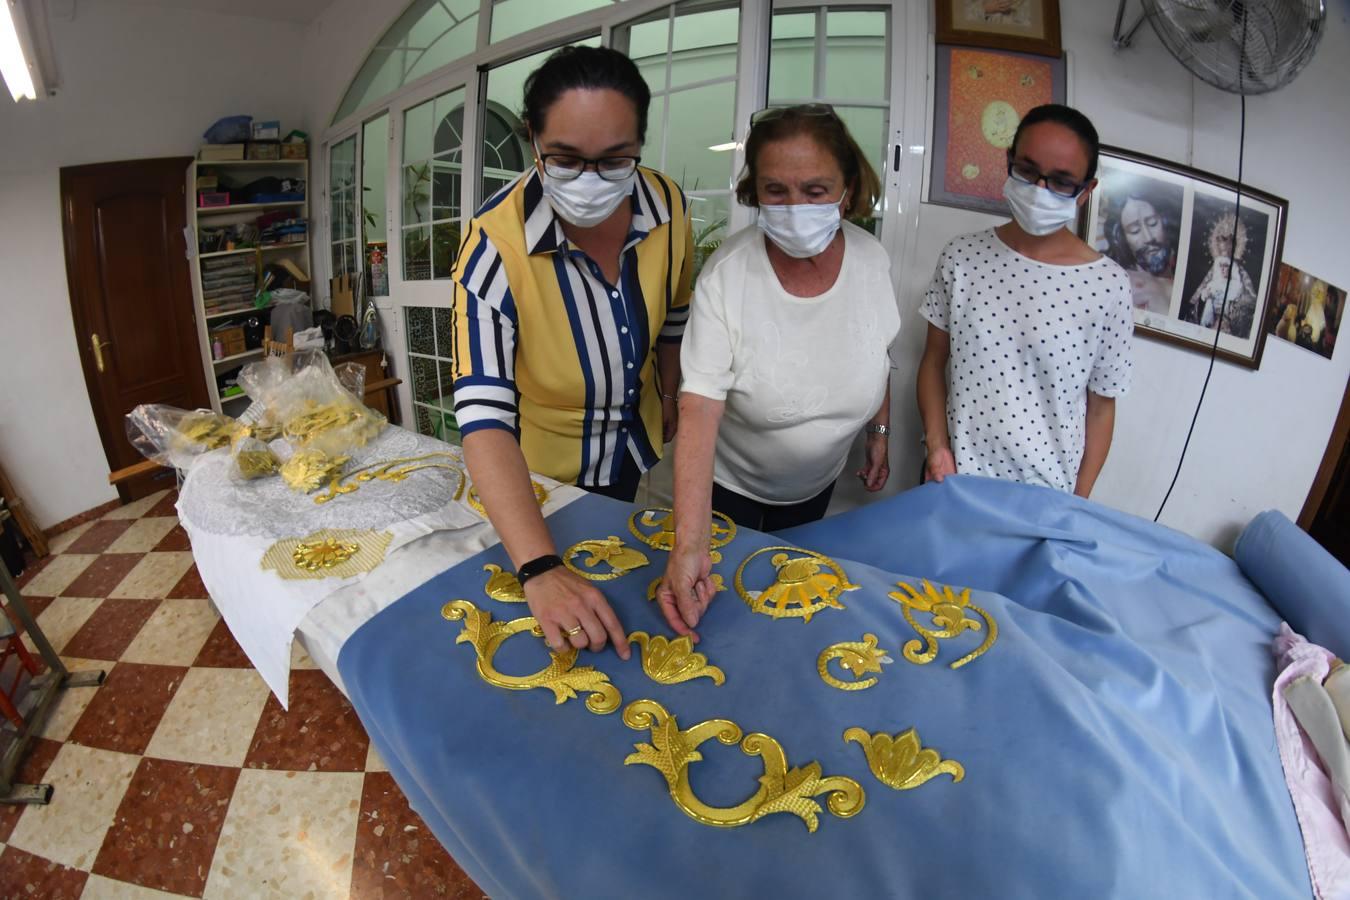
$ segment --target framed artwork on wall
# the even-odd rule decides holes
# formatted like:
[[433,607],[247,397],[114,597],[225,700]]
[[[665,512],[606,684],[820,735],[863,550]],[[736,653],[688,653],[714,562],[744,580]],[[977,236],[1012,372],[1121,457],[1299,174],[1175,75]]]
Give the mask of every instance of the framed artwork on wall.
[[1265,342],[1267,314],[1278,278],[1287,216],[1287,201],[1243,185],[1239,205],[1236,184],[1228,179],[1134,152],[1103,145],[1097,178],[1099,182],[1089,199],[1082,229],[1084,240],[1125,268],[1132,284],[1136,332],[1208,353],[1218,331],[1220,358],[1258,369]]
[[1053,57],[1062,56],[1058,0],[935,0],[936,16],[936,41],[940,44],[955,44],[1021,52]]
[[1066,101],[1065,60],[1010,52],[938,45],[936,51],[935,104],[928,202],[1008,216],[1009,212],[1002,191],[1007,175],[1007,154],[1022,116],[1035,106]]

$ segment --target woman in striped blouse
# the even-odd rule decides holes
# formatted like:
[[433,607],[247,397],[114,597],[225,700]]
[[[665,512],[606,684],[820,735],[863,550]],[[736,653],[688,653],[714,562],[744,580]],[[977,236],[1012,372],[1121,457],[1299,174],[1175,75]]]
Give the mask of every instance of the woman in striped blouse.
[[634,498],[641,473],[655,464],[676,429],[675,393],[680,380],[680,342],[688,312],[693,245],[684,195],[669,177],[638,165],[651,94],[634,64],[624,55],[606,48],[566,47],[551,56],[525,83],[524,118],[536,165],[486,202],[470,223],[453,272],[455,404],[469,470],[486,511],[502,539],[549,646],[600,649],[610,640],[623,659],[630,655],[624,630],[600,590],[563,567],[530,485],[531,470],[626,502]]

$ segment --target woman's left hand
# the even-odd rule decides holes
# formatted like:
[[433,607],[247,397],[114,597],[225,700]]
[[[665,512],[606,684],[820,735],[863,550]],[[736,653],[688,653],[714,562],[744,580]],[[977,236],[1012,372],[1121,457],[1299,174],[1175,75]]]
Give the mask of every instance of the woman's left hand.
[[889,476],[887,435],[879,434],[867,434],[864,468],[857,472],[858,477],[862,480],[866,489],[871,492],[879,491],[885,484]]
[[663,427],[663,438],[665,443],[672,442],[678,430],[678,407],[677,400],[663,395],[661,399],[662,405]]

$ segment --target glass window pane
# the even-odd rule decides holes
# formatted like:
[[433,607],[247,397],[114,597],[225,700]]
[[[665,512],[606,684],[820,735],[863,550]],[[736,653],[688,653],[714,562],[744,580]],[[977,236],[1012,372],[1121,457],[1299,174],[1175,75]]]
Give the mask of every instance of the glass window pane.
[[736,7],[702,12],[677,15],[673,30],[671,81],[673,87],[736,74],[739,13]]
[[613,0],[551,0],[545,5],[536,0],[493,0],[490,40],[494,43],[519,33],[584,12],[610,5]]
[[666,106],[669,96],[664,94],[653,98],[649,111],[648,125],[645,142],[641,154],[644,165],[665,172],[665,166],[663,157],[665,128]]
[[437,368],[435,360],[421,357],[415,356],[409,358],[412,377],[412,392],[414,401],[434,403],[439,400],[439,389],[437,379]]
[[454,338],[452,327],[452,317],[449,309],[443,308],[436,308],[434,320],[436,348],[436,355],[448,359],[453,358]]
[[710,147],[733,141],[734,82],[724,82],[671,94],[666,154],[665,173],[677,180],[686,191],[730,189],[732,153],[709,150]]
[[[883,184],[887,163],[885,150],[888,124],[888,111],[880,108],[866,108],[837,106],[836,111],[879,175],[883,177]],[[877,215],[882,214],[879,205]]]
[[430,205],[431,165],[430,160],[419,164],[405,166],[403,170],[403,197],[404,201],[403,224],[407,226],[429,222],[431,217]]
[[434,153],[434,101],[428,101],[407,110],[404,115],[403,148],[403,162],[429,159]]
[[811,13],[785,13],[773,15],[771,35],[769,97],[771,104],[792,100],[802,100],[814,97],[815,59],[815,15]]
[[416,403],[414,407],[418,433],[423,435],[434,436],[433,423],[433,413],[425,407]]
[[388,115],[384,114],[366,123],[363,129],[361,190],[362,222],[366,244],[387,242],[386,209],[386,187],[388,132]]
[[405,230],[403,236],[403,255],[404,279],[409,281],[420,280],[427,280],[431,279],[430,260],[430,226]]
[[824,96],[833,100],[861,100],[884,101],[888,93],[886,47],[886,12],[843,12],[829,11],[827,15],[827,50]]
[[435,347],[433,333],[433,309],[424,307],[404,307],[408,351],[412,353],[431,355],[435,355]]
[[695,248],[694,276],[696,280],[698,274],[707,258],[715,251],[726,236],[732,201],[732,196],[729,192],[711,195],[690,195],[690,212]]
[[410,6],[380,39],[363,64],[333,118],[336,122],[421,76],[469,54],[475,47],[477,36],[478,0],[413,0]]
[[[668,48],[669,26],[668,13],[663,11],[658,18],[651,21],[637,23],[628,28],[629,40],[628,55],[641,67],[649,58],[658,59],[662,66]],[[661,85],[649,82],[649,86],[655,89],[660,89]]]
[[441,279],[450,277],[457,254],[460,238],[460,230],[457,220],[432,224],[432,250],[433,278]]

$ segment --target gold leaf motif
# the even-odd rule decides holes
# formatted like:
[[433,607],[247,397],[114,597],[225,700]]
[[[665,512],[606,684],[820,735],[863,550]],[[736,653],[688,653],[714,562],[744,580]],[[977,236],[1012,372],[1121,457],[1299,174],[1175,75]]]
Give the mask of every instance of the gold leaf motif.
[[[649,560],[642,552],[627,546],[616,535],[602,539],[585,540],[570,546],[563,555],[564,565],[575,573],[590,580],[603,581],[619,578],[631,571],[649,564]],[[572,560],[580,554],[590,554],[584,561],[586,568],[578,567]],[[611,571],[602,573],[590,571],[603,562],[610,566]]]
[[[980,646],[951,664],[950,669],[958,669],[986,652],[995,642],[998,634],[997,623],[986,611],[970,602],[970,589],[966,588],[958,594],[949,586],[944,586],[941,593],[927,580],[922,580],[922,593],[906,583],[896,583],[903,592],[890,592],[888,596],[900,604],[905,619],[923,639],[923,644],[918,639],[907,642],[902,649],[905,658],[916,665],[927,664],[937,657],[940,640],[952,638],[967,630],[979,631],[984,627],[986,635]],[[932,628],[924,627],[914,617],[914,610],[932,616]],[[984,622],[966,615],[967,609],[976,612]]]
[[[471,485],[468,490],[468,495],[466,501],[470,507],[484,519],[489,518],[476,490],[476,487]],[[549,492],[544,486],[532,479],[531,484],[538,506],[543,507],[549,499]]]
[[[826,684],[839,690],[854,691],[870,688],[879,681],[876,677],[862,678],[866,673],[882,671],[882,665],[893,662],[887,651],[877,646],[877,638],[874,634],[866,633],[862,642],[842,642],[830,645],[818,655],[817,666],[819,675]],[[828,662],[838,660],[840,668],[850,673],[855,680],[846,682],[833,675],[828,669]]]
[[959,762],[942,759],[938,752],[930,748],[922,748],[919,737],[913,728],[894,736],[885,732],[871,733],[860,727],[851,727],[843,735],[845,742],[856,742],[863,748],[869,767],[878,780],[895,790],[908,790],[918,787],[940,774],[950,774],[956,783],[964,779],[964,768]]
[[435,451],[423,455],[376,461],[344,474],[337,473],[330,479],[324,492],[313,499],[316,504],[324,504],[338,497],[358,490],[360,485],[377,479],[394,483],[403,481],[412,473],[426,469],[441,469],[450,471],[459,476],[454,498],[458,500],[464,489],[465,481],[464,471],[457,463],[459,457],[457,453],[446,451]]
[[296,451],[280,468],[281,477],[291,489],[307,493],[317,489],[326,480],[339,477],[343,466],[350,460],[348,456],[331,457],[321,450],[311,448]]
[[[743,561],[735,573],[734,584],[737,593],[753,612],[777,618],[801,618],[807,623],[815,613],[827,608],[844,609],[838,598],[845,592],[857,590],[859,586],[849,582],[843,568],[830,557],[793,547],[779,546],[763,548],[754,552]],[[776,570],[775,581],[762,591],[754,592],[746,589],[743,578],[746,568],[758,555],[774,552],[770,560]]]
[[485,594],[490,598],[501,602],[514,603],[525,603],[526,599],[523,588],[515,574],[504,570],[493,564],[486,564],[483,569],[491,573],[484,588]]
[[[803,767],[789,768],[782,746],[770,736],[756,732],[742,737],[742,728],[727,719],[715,719],[701,722],[685,730],[680,730],[674,716],[654,700],[642,699],[630,703],[623,711],[623,723],[636,730],[650,730],[653,742],[635,744],[635,752],[625,759],[625,765],[647,765],[657,769],[666,780],[670,796],[680,810],[702,824],[717,827],[739,827],[775,813],[790,813],[802,819],[810,833],[817,830],[821,804],[813,798],[827,792],[826,807],[835,817],[846,818],[859,813],[865,804],[865,792],[855,780],[840,776],[821,777],[820,763],[812,762]],[[735,807],[712,807],[702,802],[693,792],[688,775],[688,765],[704,759],[697,747],[714,737],[726,746],[739,742],[744,754],[761,757],[764,770],[755,793]]]
[[[628,525],[630,532],[639,540],[650,547],[668,552],[673,549],[675,542],[674,514],[672,509],[663,507],[648,507],[635,511],[629,518]],[[710,527],[710,550],[715,551],[734,540],[737,530],[735,522],[725,515],[714,510]],[[720,560],[720,554],[716,554],[715,562]]]
[[477,654],[477,673],[486,683],[509,690],[547,689],[553,693],[557,705],[577,697],[580,691],[590,694],[584,705],[593,713],[606,714],[617,710],[622,700],[620,693],[604,673],[588,666],[575,666],[578,653],[576,647],[568,647],[562,651],[550,651],[550,663],[543,669],[525,676],[508,675],[495,669],[494,658],[503,643],[512,636],[524,632],[539,636],[538,624],[533,617],[524,617],[505,622],[493,621],[490,613],[480,610],[468,600],[451,600],[442,609],[442,616],[449,621],[464,621],[464,627],[455,643],[469,643]]
[[291,555],[297,567],[310,571],[314,571],[321,568],[332,568],[352,558],[360,549],[358,544],[329,538],[320,541],[304,542],[297,545]]
[[628,641],[640,645],[643,670],[652,680],[662,684],[675,684],[706,676],[719,686],[725,682],[724,672],[716,666],[709,665],[706,655],[694,651],[691,638],[687,635],[671,640],[663,636],[652,637],[645,632],[639,631],[628,635]]
[[263,555],[260,565],[263,570],[273,570],[283,579],[316,579],[353,577],[372,570],[382,562],[393,536],[390,532],[344,529],[325,529],[303,537],[284,538],[273,543]]

